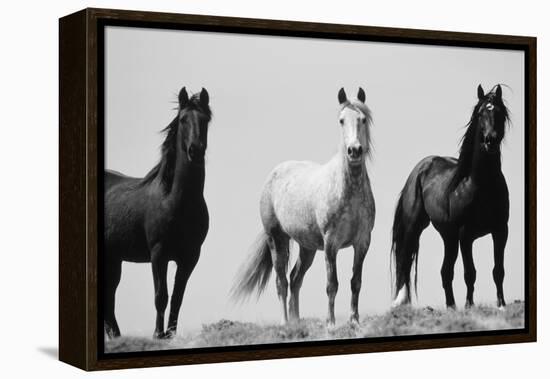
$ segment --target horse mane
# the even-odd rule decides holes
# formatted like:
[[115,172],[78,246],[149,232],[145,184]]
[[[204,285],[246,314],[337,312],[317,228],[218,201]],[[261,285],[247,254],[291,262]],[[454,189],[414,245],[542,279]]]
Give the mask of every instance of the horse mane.
[[[505,125],[508,125],[510,120],[509,115],[509,111],[502,99],[502,97],[498,98],[496,95],[495,90],[497,86],[495,86],[481,99],[479,99],[473,110],[469,121],[465,126],[466,130],[460,141],[461,145],[459,150],[458,167],[450,181],[447,190],[447,194],[454,190],[463,179],[469,175],[471,168],[474,150],[476,147],[474,143],[478,125],[480,108],[485,102],[489,101],[496,105],[500,111],[501,116]],[[498,150],[495,154],[498,161],[500,162],[500,146]]]
[[[146,175],[139,183],[140,187],[148,184],[158,177],[161,172],[161,168],[164,166],[162,173],[161,182],[166,193],[170,191],[173,181],[176,156],[177,133],[179,121],[179,112],[170,123],[168,126],[161,130],[161,133],[165,133],[166,137],[161,146],[161,157],[159,161]],[[212,117],[212,111],[208,105],[203,105],[200,101],[200,94],[194,94],[187,102],[182,110],[187,111],[198,111],[207,117],[208,123]]]
[[368,133],[368,148],[366,153],[368,158],[371,158],[372,144],[370,132],[370,128],[372,124],[372,114],[370,110],[366,104],[360,101],[355,101],[346,100],[342,105],[342,110],[345,108],[349,108],[355,111],[358,111],[364,114],[366,118],[366,122]]

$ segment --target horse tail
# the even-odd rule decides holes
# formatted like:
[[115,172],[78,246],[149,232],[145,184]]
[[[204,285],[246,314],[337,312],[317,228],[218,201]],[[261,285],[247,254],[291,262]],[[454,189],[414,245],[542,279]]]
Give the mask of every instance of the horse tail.
[[231,291],[231,298],[235,301],[247,299],[256,289],[258,298],[265,288],[270,278],[273,266],[270,249],[268,245],[268,240],[269,236],[263,231],[258,237],[251,249],[251,253],[247,261],[241,268],[236,280]]
[[414,272],[414,288],[416,294],[417,286],[417,274],[419,243],[420,235],[429,222],[429,218],[424,208],[419,172],[416,168],[409,177],[400,195],[395,212],[392,230],[392,240],[391,257],[394,263],[395,277],[395,281],[394,296],[397,297],[401,289],[405,286],[407,301],[411,299],[411,274],[413,263],[415,267]]

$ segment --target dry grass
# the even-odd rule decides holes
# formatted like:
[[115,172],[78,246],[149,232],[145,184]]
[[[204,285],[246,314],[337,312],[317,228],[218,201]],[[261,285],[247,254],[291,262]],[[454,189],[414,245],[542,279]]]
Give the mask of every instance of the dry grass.
[[297,323],[285,326],[273,325],[263,325],[251,323],[225,320],[203,326],[200,331],[186,335],[167,341],[136,337],[122,337],[106,343],[106,352],[120,352],[222,346],[244,345],[322,340],[388,336],[411,335],[523,328],[524,324],[524,302],[517,301],[502,310],[488,306],[479,306],[466,310],[452,310],[427,308],[402,307],[380,315],[365,317],[360,324],[352,323],[345,323],[329,329],[321,319],[304,319]]

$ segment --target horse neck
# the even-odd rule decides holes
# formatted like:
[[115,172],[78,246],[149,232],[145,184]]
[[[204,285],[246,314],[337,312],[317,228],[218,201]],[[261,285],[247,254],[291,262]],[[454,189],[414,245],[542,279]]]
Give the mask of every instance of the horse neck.
[[501,163],[500,148],[496,153],[490,154],[482,152],[480,148],[480,137],[478,136],[475,140],[474,145],[475,147],[472,153],[468,175],[475,183],[481,184],[492,181],[495,175],[501,171]]
[[178,142],[178,147],[176,147],[176,151],[173,176],[171,188],[166,195],[166,200],[172,204],[172,207],[176,208],[177,207],[187,200],[195,201],[203,196],[205,176],[205,168],[204,164],[193,164],[189,161],[187,153]]
[[344,147],[343,146],[334,158],[336,173],[341,195],[347,196],[351,194],[358,194],[365,186],[369,179],[367,173],[366,167],[364,162],[356,167],[350,165],[348,161]]

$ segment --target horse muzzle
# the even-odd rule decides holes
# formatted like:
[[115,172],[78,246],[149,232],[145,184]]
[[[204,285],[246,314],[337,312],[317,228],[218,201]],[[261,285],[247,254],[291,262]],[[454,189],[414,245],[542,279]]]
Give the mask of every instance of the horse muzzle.
[[482,144],[481,143],[482,148],[486,153],[493,154],[497,152],[498,150],[498,144],[496,140],[494,139],[492,139],[486,138]]
[[348,147],[347,149],[347,153],[348,159],[351,164],[358,164],[362,162],[363,158],[363,149],[361,145],[357,144],[358,145],[353,145]]

